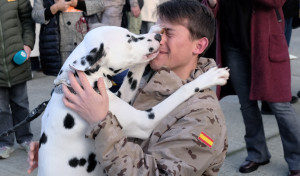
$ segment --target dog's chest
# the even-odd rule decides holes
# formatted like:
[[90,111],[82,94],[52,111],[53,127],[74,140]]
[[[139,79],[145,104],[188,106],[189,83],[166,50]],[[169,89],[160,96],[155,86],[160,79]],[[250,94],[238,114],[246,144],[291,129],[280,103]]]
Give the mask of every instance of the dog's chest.
[[50,101],[42,117],[42,124],[39,154],[39,160],[38,175],[43,176],[63,175],[82,176],[97,176],[103,172],[96,158],[94,150],[94,141],[85,137],[85,133],[89,125],[75,113],[64,106],[62,100],[63,94],[53,93]]

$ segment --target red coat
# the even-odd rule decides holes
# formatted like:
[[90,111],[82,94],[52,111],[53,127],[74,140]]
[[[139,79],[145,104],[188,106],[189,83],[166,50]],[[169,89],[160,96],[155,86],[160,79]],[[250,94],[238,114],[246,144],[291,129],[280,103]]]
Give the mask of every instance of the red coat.
[[[271,102],[289,102],[291,99],[291,75],[290,62],[287,44],[284,33],[284,18],[282,10],[282,7],[286,0],[253,0],[253,6],[251,22],[251,72],[251,77],[250,100],[265,100]],[[219,7],[217,2],[216,8],[212,9],[217,19],[217,34],[216,32],[217,50],[216,57],[218,65],[222,66],[221,48],[221,44],[219,28],[220,23],[219,22],[218,11]],[[225,86],[221,87],[217,87],[217,94],[219,98],[232,94],[235,94],[229,83]],[[275,9],[278,9],[282,21],[278,20]],[[203,2],[207,4],[207,0]]]

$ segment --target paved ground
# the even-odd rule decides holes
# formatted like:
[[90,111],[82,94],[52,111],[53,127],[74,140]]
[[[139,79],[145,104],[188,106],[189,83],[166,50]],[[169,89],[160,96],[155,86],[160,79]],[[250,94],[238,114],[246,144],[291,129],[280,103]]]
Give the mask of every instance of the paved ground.
[[[238,167],[244,160],[246,156],[245,144],[243,139],[244,133],[244,126],[239,108],[239,104],[236,96],[229,96],[221,100],[221,105],[225,115],[228,128],[229,144],[229,151],[224,164],[220,172],[219,176],[237,176],[241,175],[256,176],[286,176],[288,172],[287,164],[283,158],[283,151],[280,137],[278,131],[277,123],[273,115],[267,115],[263,116],[265,131],[268,141],[268,146],[272,156],[270,164],[261,167],[256,171],[250,174],[240,174],[238,171]],[[50,93],[54,77],[44,75],[40,73],[34,73],[34,79],[28,82],[28,90],[30,105],[30,109],[34,108],[40,103],[50,98]],[[27,161],[27,154],[16,145],[15,144],[16,151],[11,156],[11,157],[5,160],[0,160],[0,176],[23,176],[28,175],[26,172],[28,166]],[[298,59],[291,60],[292,74],[292,92],[295,96],[300,87],[300,29],[293,30],[293,34],[290,49],[290,53],[298,57]],[[40,118],[32,122],[32,128],[34,135],[34,140],[38,140],[40,133]],[[293,105],[299,116],[300,114],[300,102]],[[36,175],[36,171],[34,173],[30,175]]]

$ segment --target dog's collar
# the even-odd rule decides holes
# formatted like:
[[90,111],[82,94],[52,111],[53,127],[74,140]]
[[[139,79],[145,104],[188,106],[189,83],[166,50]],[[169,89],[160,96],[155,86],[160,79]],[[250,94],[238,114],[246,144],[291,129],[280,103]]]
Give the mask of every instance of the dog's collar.
[[[60,85],[59,85],[54,88],[54,92],[58,94],[63,94],[62,85],[61,83]],[[71,93],[76,94],[76,93],[72,87],[67,86],[67,87]]]

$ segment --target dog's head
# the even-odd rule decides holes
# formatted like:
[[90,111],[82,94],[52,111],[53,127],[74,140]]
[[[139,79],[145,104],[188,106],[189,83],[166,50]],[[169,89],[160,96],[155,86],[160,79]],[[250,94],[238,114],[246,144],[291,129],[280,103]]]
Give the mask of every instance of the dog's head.
[[75,49],[68,58],[63,66],[59,75],[54,83],[58,84],[67,80],[67,76],[66,72],[70,70],[77,70],[84,71],[89,76],[88,78],[91,84],[96,79],[105,74],[112,76],[137,64],[148,62],[157,56],[161,38],[160,34],[152,32],[147,34],[135,35],[124,28],[112,26],[102,26],[94,29],[87,33],[84,39]]
[[74,69],[83,71],[87,71],[93,68],[96,68],[97,66],[110,68],[116,70],[122,69],[122,70],[126,69],[131,66],[136,64],[148,62],[157,56],[158,52],[159,45],[160,39],[160,35],[155,33],[151,33],[140,35],[136,35],[130,32],[126,29],[119,27],[110,26],[108,27],[100,27],[93,30],[88,33],[83,42],[95,42],[99,44],[89,49],[89,53],[70,64]]

